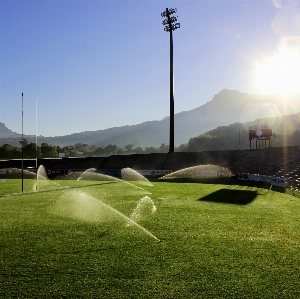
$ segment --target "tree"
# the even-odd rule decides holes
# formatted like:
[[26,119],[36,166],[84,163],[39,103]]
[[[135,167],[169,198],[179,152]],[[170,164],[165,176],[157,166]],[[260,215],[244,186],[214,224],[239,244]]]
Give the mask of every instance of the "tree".
[[169,147],[166,143],[162,143],[159,148],[158,147],[159,152],[163,153],[167,153],[169,149]]
[[65,153],[66,157],[75,157],[76,155],[76,151],[74,146],[67,146],[63,147],[63,148],[59,150],[59,152],[64,153]]
[[124,155],[125,153],[123,148],[117,147],[116,151],[113,153],[119,155]]
[[31,142],[27,144],[26,144],[23,149],[24,158],[40,158],[41,156],[41,151],[40,147],[36,147],[36,143]]
[[96,150],[97,146],[95,145],[91,145],[90,147],[90,151],[93,152]]
[[133,148],[133,144],[129,144],[125,145],[124,149],[124,153],[130,155],[128,154],[132,154],[134,150]]
[[187,144],[182,144],[177,147],[175,149],[176,152],[187,152]]
[[105,154],[110,155],[111,155],[115,154],[118,148],[118,147],[119,146],[110,144],[108,145],[104,148]]
[[88,144],[78,143],[74,145],[75,150],[81,152],[90,152],[90,148]]
[[133,153],[138,154],[143,154],[144,152],[142,148],[140,147],[136,147],[135,149],[134,147]]
[[145,154],[156,153],[158,152],[158,149],[156,147],[152,146],[148,147],[145,147],[144,152]]
[[104,146],[101,146],[97,147],[94,151],[94,155],[99,156],[104,156],[105,154],[105,150]]
[[211,135],[207,134],[203,134],[196,137],[189,139],[189,141],[187,147],[187,151],[193,152],[200,151],[210,150],[210,144],[213,138]]
[[0,146],[0,158],[2,159],[6,159],[21,158],[21,148],[13,147],[13,146],[8,144],[4,144],[1,148]]
[[48,143],[43,143],[42,142],[41,147],[42,158],[54,158],[58,157],[57,148],[54,146],[46,144]]

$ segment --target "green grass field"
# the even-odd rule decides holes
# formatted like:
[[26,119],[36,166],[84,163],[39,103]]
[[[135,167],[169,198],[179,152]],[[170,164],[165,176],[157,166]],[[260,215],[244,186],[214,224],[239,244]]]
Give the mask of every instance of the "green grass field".
[[[1,180],[0,185],[0,274],[0,298],[252,298],[300,298],[300,230],[299,226],[300,200],[293,196],[255,187],[215,184],[155,182],[153,186],[136,186],[119,182],[71,181],[47,181],[38,186],[40,192],[20,194],[20,180]],[[151,210],[150,203],[140,204],[140,212],[136,216],[136,221],[143,229],[129,222],[128,219],[144,196],[149,196],[156,206],[156,211]],[[26,180],[24,184],[26,192],[33,191],[33,180]]]

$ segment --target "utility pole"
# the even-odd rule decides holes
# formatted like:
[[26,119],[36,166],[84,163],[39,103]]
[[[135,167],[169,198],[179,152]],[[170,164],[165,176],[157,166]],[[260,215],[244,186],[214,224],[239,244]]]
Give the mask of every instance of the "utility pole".
[[165,10],[161,15],[164,19],[162,23],[165,26],[163,31],[170,32],[170,127],[169,148],[169,153],[175,152],[174,151],[174,94],[173,63],[173,39],[172,32],[177,29],[180,28],[180,23],[175,23],[173,22],[177,22],[177,17],[171,15],[177,12],[177,8],[169,8],[171,9],[166,8],[166,12]]

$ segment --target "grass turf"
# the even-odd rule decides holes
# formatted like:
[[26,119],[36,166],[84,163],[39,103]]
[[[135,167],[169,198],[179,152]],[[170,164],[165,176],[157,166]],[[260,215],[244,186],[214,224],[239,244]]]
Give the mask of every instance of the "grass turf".
[[[155,182],[153,187],[144,186],[140,189],[129,184],[112,182],[64,181],[44,183],[38,193],[8,196],[9,190],[18,191],[20,180],[12,180],[1,183],[6,186],[6,196],[0,197],[0,260],[1,264],[0,297],[7,298],[201,298],[299,298],[300,235],[298,220],[300,200],[292,196],[254,187],[214,184]],[[109,207],[129,216],[136,207],[139,200],[146,195],[151,197],[157,208],[155,214],[146,209],[137,221],[149,234],[134,225],[128,225],[128,221]],[[26,181],[27,191],[32,182]],[[157,242],[151,234],[162,241]],[[54,191],[59,188],[66,189]]]

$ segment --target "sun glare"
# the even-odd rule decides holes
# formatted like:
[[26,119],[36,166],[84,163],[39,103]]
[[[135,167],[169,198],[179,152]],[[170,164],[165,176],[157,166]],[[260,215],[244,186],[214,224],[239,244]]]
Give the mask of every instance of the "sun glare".
[[271,57],[262,62],[256,64],[256,79],[258,91],[265,94],[273,94],[275,93],[284,95],[288,95],[300,92],[300,86],[299,82],[300,74],[300,53],[296,48],[282,47]]

